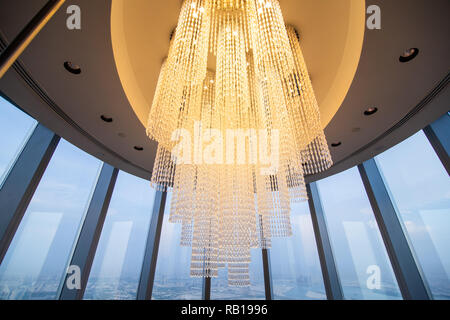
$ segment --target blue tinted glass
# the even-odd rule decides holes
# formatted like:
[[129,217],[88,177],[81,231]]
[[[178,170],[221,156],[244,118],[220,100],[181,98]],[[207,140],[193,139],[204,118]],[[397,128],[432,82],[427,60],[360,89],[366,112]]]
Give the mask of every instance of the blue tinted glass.
[[450,178],[424,133],[421,131],[408,139],[380,155],[376,159],[385,181],[390,191],[392,200],[396,205],[399,216],[403,222],[404,226],[429,286],[435,299],[450,299],[450,238]]
[[8,172],[34,129],[37,123],[36,121],[8,102],[0,97],[0,188]]
[[175,300],[188,299],[197,300],[202,298],[202,279],[190,277],[190,271],[191,247],[183,247],[180,245],[181,235],[181,225],[169,222],[170,210],[170,206],[172,193],[170,191],[167,196],[158,255],[157,265],[154,283],[152,299],[159,300]]
[[308,204],[307,202],[291,204],[291,219],[293,235],[289,238],[276,238],[272,239],[272,247],[270,251],[273,292],[275,299],[290,300],[308,300],[327,299],[322,276],[321,268]]
[[57,299],[58,288],[63,277],[75,242],[86,212],[101,166],[100,161],[75,147],[63,139],[59,144],[48,166],[25,214],[15,235],[8,251],[0,267],[0,299]]
[[128,299],[136,299],[137,292],[151,216],[156,192],[150,185],[149,181],[136,177],[124,172],[120,172],[115,187],[102,231],[85,293],[84,299],[117,299],[121,300]]
[[346,299],[401,299],[401,295],[383,242],[369,201],[363,184],[357,168],[353,168],[317,182],[326,220],[328,231],[344,294]]

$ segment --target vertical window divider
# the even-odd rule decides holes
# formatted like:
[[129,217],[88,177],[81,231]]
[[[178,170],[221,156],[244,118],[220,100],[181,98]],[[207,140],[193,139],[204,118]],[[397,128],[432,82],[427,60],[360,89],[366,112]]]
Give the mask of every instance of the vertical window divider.
[[[273,288],[271,271],[270,258],[270,252],[266,247],[261,249],[262,258],[262,262],[264,282],[265,296],[266,300],[273,300]],[[258,215],[259,220],[260,240],[262,244],[267,243],[267,239],[265,238],[263,224],[263,219],[261,215]]]
[[401,292],[404,299],[413,300],[428,300],[432,298],[431,294],[420,267],[417,262],[401,223],[382,176],[374,158],[373,158],[357,166],[362,179],[377,222],[381,234],[385,245]]
[[322,272],[327,298],[330,300],[343,300],[344,296],[339,277],[331,245],[326,224],[324,213],[320,197],[316,182],[313,182],[307,185],[308,200],[309,204],[312,222],[315,235]]
[[79,266],[81,274],[81,288],[69,289],[66,282],[69,280],[70,275],[66,274],[59,297],[60,300],[81,300],[84,294],[97,247],[112,195],[119,170],[108,164],[104,163],[102,168],[93,193],[73,254],[70,261],[69,266]]
[[270,261],[270,250],[265,248],[260,250],[262,250],[263,271],[264,276],[265,294],[266,300],[273,300],[273,290],[272,279]]
[[446,114],[428,126],[423,129],[425,134],[438,156],[446,170],[450,176],[450,161],[449,157],[450,147],[450,116],[447,112]]
[[211,277],[203,277],[202,292],[202,300],[211,300]]
[[48,165],[60,140],[58,136],[41,124],[38,124],[28,140],[11,170],[6,178],[0,191],[0,206],[1,210],[0,219],[0,263],[2,262],[20,223]]
[[155,199],[150,226],[145,251],[141,274],[137,294],[137,300],[151,300],[156,269],[159,246],[167,196],[167,190],[163,191],[156,191]]

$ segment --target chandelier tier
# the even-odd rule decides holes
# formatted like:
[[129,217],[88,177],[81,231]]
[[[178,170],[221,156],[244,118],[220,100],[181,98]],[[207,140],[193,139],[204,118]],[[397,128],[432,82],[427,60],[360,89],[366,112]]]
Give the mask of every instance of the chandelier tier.
[[[251,260],[251,248],[270,248],[272,237],[287,237],[292,234],[290,220],[290,205],[292,201],[303,201],[307,199],[304,175],[316,173],[327,169],[333,164],[321,125],[319,110],[295,29],[285,25],[278,0],[184,0],[177,27],[171,41],[168,57],[162,66],[148,122],[147,135],[159,143],[152,176],[152,185],[162,192],[172,188],[170,222],[182,224],[181,246],[192,246],[191,277],[217,277],[219,268],[227,267],[229,285],[250,286],[249,267]],[[211,59],[215,61],[216,71],[207,69]]]

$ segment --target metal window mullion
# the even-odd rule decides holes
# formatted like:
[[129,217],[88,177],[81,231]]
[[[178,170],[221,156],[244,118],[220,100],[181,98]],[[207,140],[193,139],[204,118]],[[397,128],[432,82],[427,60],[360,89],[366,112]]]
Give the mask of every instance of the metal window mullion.
[[358,167],[382,237],[389,257],[401,292],[404,299],[423,300],[431,299],[431,295],[421,269],[416,260],[413,252],[410,247],[409,242],[397,213],[382,176],[374,159],[371,159],[358,166]]
[[313,182],[307,185],[308,200],[310,209],[311,217],[315,235],[322,272],[327,298],[330,300],[343,300],[344,297],[334,257],[333,252],[328,234],[324,213],[319,193],[316,182]]
[[137,300],[150,300],[152,296],[154,280],[156,269],[159,246],[167,196],[167,191],[156,191],[155,200],[147,240],[144,257],[138,289],[137,296]]
[[61,138],[42,125],[38,124],[25,145],[6,178],[0,191],[0,263],[2,262],[5,255],[32,198],[59,142]]
[[423,130],[429,141],[437,154],[448,174],[450,175],[450,162],[449,158],[450,146],[450,117],[448,113],[446,114],[428,126]]
[[262,254],[263,270],[264,278],[265,294],[266,300],[273,300],[274,296],[273,295],[273,289],[272,278],[270,260],[270,253],[269,249],[264,248],[263,250],[262,248]]
[[258,215],[259,219],[259,229],[260,235],[259,235],[262,247],[261,251],[262,257],[262,262],[264,282],[265,296],[266,300],[273,300],[273,288],[271,271],[270,258],[270,252],[267,248],[267,244],[271,242],[266,239],[264,232],[263,219],[262,215]]
[[211,277],[203,277],[202,292],[202,300],[211,300]]
[[95,187],[77,242],[70,261],[69,266],[79,266],[81,273],[81,288],[77,289],[68,289],[66,282],[70,275],[65,276],[59,298],[61,300],[82,300],[87,285],[90,272],[107,212],[117,178],[119,170],[108,164],[104,163]]

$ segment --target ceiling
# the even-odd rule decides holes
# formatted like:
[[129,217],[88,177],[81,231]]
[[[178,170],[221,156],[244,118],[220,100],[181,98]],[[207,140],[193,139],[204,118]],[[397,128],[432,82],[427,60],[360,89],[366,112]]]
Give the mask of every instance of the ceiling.
[[[282,0],[281,5],[285,22],[294,26],[300,34],[302,46],[309,72],[314,80],[314,89],[320,108],[323,127],[328,124],[341,105],[353,80],[358,64],[363,44],[365,24],[365,1],[357,0],[323,1],[307,0]],[[162,62],[166,58],[169,48],[169,38],[176,25],[182,2],[178,0],[160,1],[136,0],[113,0],[111,12],[111,32],[114,55],[119,76],[123,87],[133,109],[144,126],[146,124]],[[149,35],[149,29],[154,31]]]
[[[144,0],[126,0],[126,7],[118,11],[125,0],[67,1],[21,56],[19,61],[0,81],[0,91],[26,112],[67,140],[93,155],[123,170],[148,179],[152,169],[157,144],[147,138],[144,126],[162,60],[167,52],[169,34],[176,25],[180,4],[179,0],[154,1]],[[364,1],[306,0],[280,0],[286,22],[295,25],[300,32],[303,50],[320,106],[325,132],[330,143],[341,141],[342,145],[331,150],[335,164],[328,172],[308,178],[309,181],[346,169],[379,153],[402,140],[449,110],[450,93],[448,89],[450,20],[446,18],[450,8],[449,0],[423,0],[369,1],[381,7],[382,30],[361,30]],[[0,37],[8,43],[46,2],[46,0],[0,1]],[[71,4],[80,5],[82,15],[82,30],[67,30],[65,9]],[[405,64],[399,63],[398,56],[411,47],[420,48],[420,55],[414,60]],[[124,83],[128,83],[121,63],[128,64],[129,75],[141,97],[139,103]],[[68,60],[80,65],[83,72],[77,76],[67,73],[62,64]],[[378,107],[379,112],[369,118],[363,115],[364,110],[373,106]],[[113,123],[106,123],[99,118],[103,114],[114,118]],[[116,59],[121,50],[127,52],[128,57]],[[134,146],[144,146],[144,151],[135,151]],[[122,14],[122,19],[116,18],[117,11]],[[123,31],[117,37],[115,28]]]

